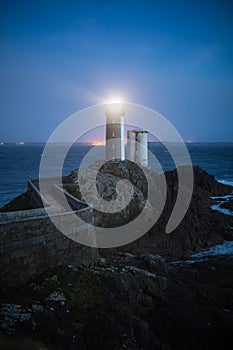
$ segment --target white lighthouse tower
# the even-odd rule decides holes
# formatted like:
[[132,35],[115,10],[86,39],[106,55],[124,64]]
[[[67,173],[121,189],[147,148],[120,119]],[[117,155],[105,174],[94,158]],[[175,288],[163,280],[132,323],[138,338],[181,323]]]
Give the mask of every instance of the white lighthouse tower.
[[106,120],[106,160],[125,160],[125,155],[124,134],[124,117],[125,113],[123,108],[121,104],[117,103],[113,103],[112,105],[105,110]]
[[127,133],[127,158],[133,162],[134,162],[145,167],[149,166],[148,165],[148,132],[145,130],[128,130]]

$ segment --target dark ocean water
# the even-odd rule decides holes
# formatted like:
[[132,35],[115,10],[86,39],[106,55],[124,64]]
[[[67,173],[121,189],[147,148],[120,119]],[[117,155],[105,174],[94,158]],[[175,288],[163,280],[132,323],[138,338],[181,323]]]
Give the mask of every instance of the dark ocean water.
[[[38,178],[40,160],[43,152],[44,144],[27,144],[23,145],[5,144],[0,146],[0,207],[27,190],[27,179]],[[199,165],[209,173],[215,176],[216,180],[233,185],[233,143],[192,143],[187,145],[192,161],[193,165]],[[65,175],[69,174],[72,170],[78,167],[82,159],[93,146],[88,145],[74,145],[69,151],[64,164],[63,173]],[[150,143],[149,148],[156,157],[162,166],[164,171],[173,169],[175,166],[169,153],[164,146],[158,143]]]

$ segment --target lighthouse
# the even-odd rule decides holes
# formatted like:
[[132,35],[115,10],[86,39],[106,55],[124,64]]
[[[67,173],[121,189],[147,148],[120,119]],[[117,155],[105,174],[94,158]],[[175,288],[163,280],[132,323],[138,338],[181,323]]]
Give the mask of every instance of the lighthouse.
[[134,162],[142,166],[147,167],[148,165],[148,132],[145,130],[128,130],[127,133],[127,158],[133,162]]
[[124,134],[124,117],[125,113],[124,109],[121,104],[117,103],[113,103],[105,110],[106,120],[106,160],[125,160],[125,155]]

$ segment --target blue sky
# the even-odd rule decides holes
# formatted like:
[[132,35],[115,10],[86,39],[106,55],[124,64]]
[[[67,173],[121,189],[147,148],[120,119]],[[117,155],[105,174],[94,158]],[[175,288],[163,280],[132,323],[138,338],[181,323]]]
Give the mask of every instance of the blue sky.
[[70,115],[83,108],[102,102],[112,95],[117,94],[123,96],[126,101],[141,104],[157,110],[173,123],[185,140],[202,141],[233,141],[233,2],[224,0],[220,1],[147,1],[120,1],[76,1],[50,0],[18,1],[4,0],[0,6],[0,45],[1,49],[0,64],[0,110],[1,116],[0,141],[45,141],[57,126]]

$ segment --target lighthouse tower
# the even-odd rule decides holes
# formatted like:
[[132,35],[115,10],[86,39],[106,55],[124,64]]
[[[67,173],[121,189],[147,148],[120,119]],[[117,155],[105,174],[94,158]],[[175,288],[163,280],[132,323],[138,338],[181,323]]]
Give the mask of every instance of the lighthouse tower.
[[106,120],[106,160],[125,160],[125,155],[124,134],[124,117],[125,113],[123,107],[118,103],[114,103],[109,107],[105,110]]
[[133,162],[134,162],[145,167],[149,166],[148,165],[148,132],[145,130],[128,130],[127,133],[127,158]]

